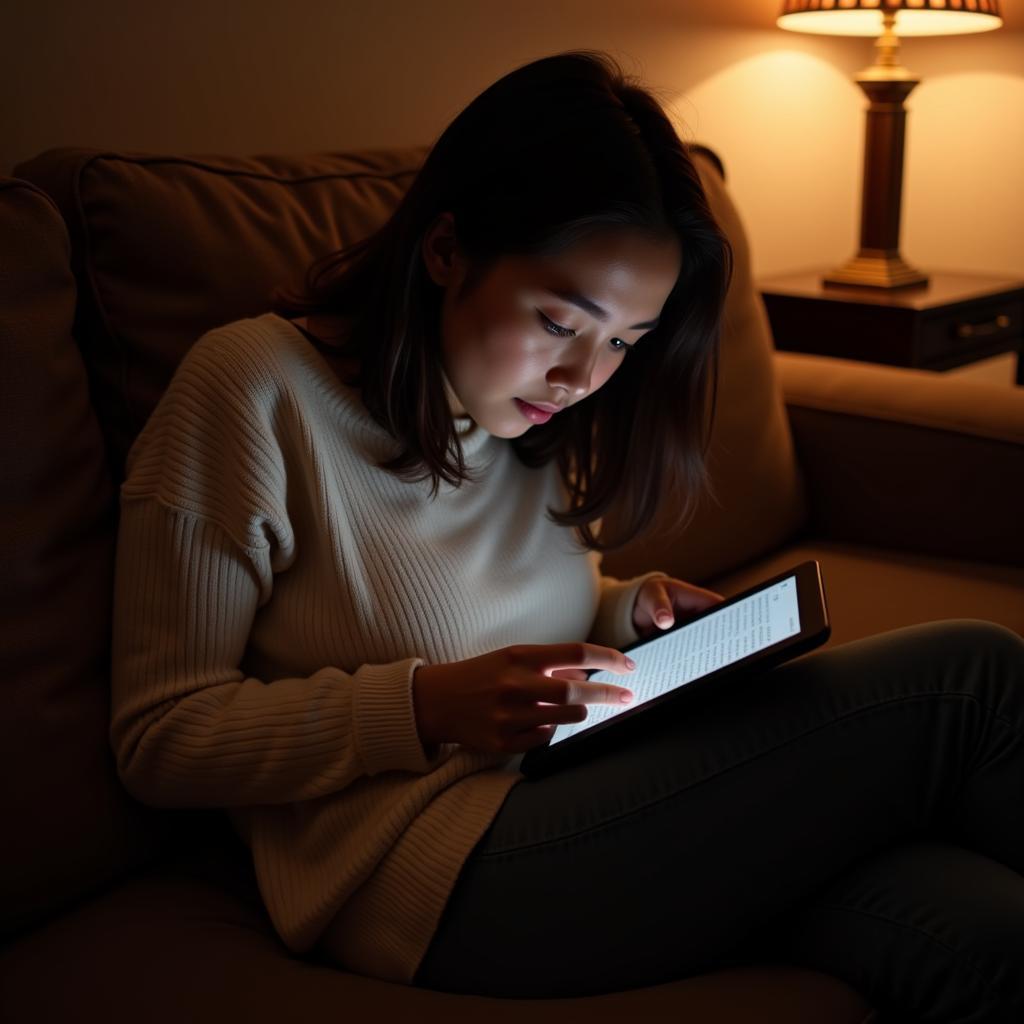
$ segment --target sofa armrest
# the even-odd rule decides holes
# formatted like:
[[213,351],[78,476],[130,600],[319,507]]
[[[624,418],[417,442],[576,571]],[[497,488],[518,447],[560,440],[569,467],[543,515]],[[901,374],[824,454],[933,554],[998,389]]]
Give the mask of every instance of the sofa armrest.
[[816,537],[1005,565],[1024,566],[1024,388],[1002,387],[929,371],[893,367],[801,353],[774,352],[775,366],[789,416],[797,457],[806,482],[809,520],[806,528]]

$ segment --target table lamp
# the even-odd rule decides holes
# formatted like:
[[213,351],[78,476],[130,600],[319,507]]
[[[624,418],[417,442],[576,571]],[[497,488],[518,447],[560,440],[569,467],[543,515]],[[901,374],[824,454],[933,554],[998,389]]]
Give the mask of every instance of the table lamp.
[[998,0],[785,0],[776,25],[787,30],[823,34],[877,36],[875,63],[854,77],[869,99],[866,122],[859,252],[844,265],[822,277],[822,284],[889,289],[928,284],[928,276],[907,264],[899,254],[900,215],[906,111],[902,103],[921,79],[899,63],[899,36],[957,34],[992,30],[1002,26]]

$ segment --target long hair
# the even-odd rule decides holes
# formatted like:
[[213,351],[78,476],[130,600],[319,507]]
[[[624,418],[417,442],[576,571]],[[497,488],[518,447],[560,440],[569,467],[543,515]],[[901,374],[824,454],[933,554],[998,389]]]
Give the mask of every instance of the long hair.
[[[579,50],[542,58],[511,71],[476,97],[439,136],[389,220],[367,238],[317,260],[307,269],[302,293],[275,290],[273,310],[286,317],[322,312],[350,317],[351,329],[341,346],[326,346],[358,360],[361,397],[374,419],[399,442],[400,454],[378,466],[405,479],[432,479],[434,496],[442,480],[455,486],[470,478],[442,377],[440,326],[442,291],[427,274],[421,244],[434,219],[443,211],[452,211],[457,244],[469,267],[462,291],[469,291],[505,256],[542,256],[557,253],[595,231],[627,225],[660,237],[675,231],[682,246],[682,268],[655,327],[628,352],[605,385],[550,420],[509,441],[521,463],[536,469],[556,459],[569,503],[565,509],[546,509],[553,522],[576,529],[584,547],[603,552],[627,543],[652,522],[659,502],[672,501],[684,523],[692,517],[702,492],[712,493],[706,458],[717,397],[720,325],[733,265],[731,245],[714,220],[690,153],[653,95],[624,73],[612,56],[601,51]],[[619,533],[611,538],[593,528],[612,509]]]

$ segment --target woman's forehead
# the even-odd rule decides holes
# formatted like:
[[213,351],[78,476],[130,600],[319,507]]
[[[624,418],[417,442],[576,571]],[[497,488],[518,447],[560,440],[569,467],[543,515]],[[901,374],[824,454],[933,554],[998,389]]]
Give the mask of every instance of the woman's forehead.
[[626,296],[638,292],[651,292],[638,300],[649,302],[651,296],[670,291],[680,271],[681,246],[675,236],[657,240],[639,234],[629,237],[621,234],[615,238],[588,238],[554,254],[521,256],[508,260],[506,267],[509,276],[527,287],[551,291],[554,295],[578,306],[598,319],[602,319],[602,297],[614,303],[625,303]]

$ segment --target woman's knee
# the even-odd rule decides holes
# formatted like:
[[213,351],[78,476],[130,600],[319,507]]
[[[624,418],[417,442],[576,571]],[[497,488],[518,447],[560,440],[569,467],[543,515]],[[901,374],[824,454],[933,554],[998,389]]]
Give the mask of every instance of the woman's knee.
[[970,689],[987,705],[1021,721],[1024,711],[1024,637],[1004,625],[988,620],[969,618],[957,618],[926,623],[920,628],[929,631],[928,635],[919,637],[924,640],[923,651],[945,685]]
[[988,620],[969,618],[942,620],[948,626],[950,631],[969,652],[981,652],[999,659],[1000,664],[1010,666],[1011,674],[1007,677],[1014,682],[1024,684],[1024,637],[1007,626]]
[[940,841],[926,840],[886,848],[855,862],[779,928],[774,948],[798,962],[846,979],[880,1006],[935,1020],[1017,1021],[1024,1010],[1024,948],[1020,941],[1024,910],[1024,880],[1006,865],[971,850]]
[[1024,669],[1024,637],[1009,627],[994,621],[976,618],[951,618],[931,621],[904,628],[925,639],[930,648],[948,649],[948,645],[971,654],[991,652]]
[[1019,653],[1024,652],[1024,637],[1014,630],[1000,623],[990,620],[975,618],[952,618],[938,621],[950,628],[954,629],[969,638],[974,638],[979,642],[987,643],[1004,644]]

